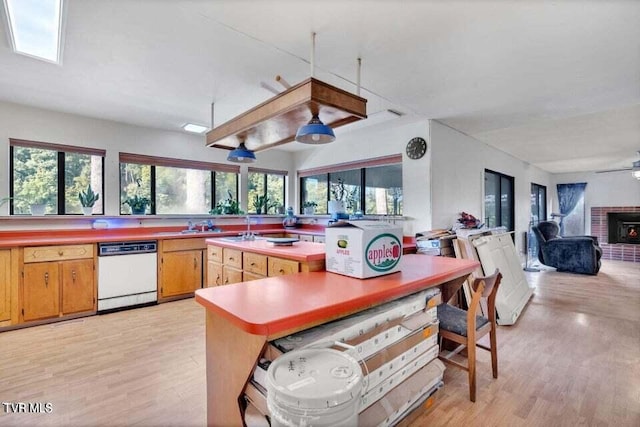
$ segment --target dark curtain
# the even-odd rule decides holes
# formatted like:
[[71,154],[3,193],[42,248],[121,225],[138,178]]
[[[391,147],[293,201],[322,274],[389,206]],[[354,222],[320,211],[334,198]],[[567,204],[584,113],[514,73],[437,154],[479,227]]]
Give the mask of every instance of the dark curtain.
[[[560,214],[567,216],[571,214],[578,204],[579,202],[583,200],[585,190],[587,183],[573,183],[569,184],[557,184],[557,189],[559,204]],[[564,235],[564,217],[560,221],[561,233],[559,234]]]

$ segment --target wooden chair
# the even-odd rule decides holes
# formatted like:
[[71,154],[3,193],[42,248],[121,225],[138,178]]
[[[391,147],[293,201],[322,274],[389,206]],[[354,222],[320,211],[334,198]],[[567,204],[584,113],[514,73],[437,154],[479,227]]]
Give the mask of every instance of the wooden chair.
[[[467,311],[442,302],[438,307],[438,312],[440,340],[440,353],[439,358],[445,362],[461,368],[468,371],[470,400],[475,403],[476,397],[476,346],[491,352],[492,367],[494,379],[498,377],[497,345],[496,340],[496,319],[495,300],[502,276],[498,269],[491,275],[474,279],[472,286],[472,298]],[[460,344],[454,351],[442,351],[442,338]],[[482,298],[487,298],[487,308],[488,318],[476,315]],[[463,364],[453,360],[451,358],[466,348],[467,364]],[[476,342],[489,332],[490,336],[490,348]]]

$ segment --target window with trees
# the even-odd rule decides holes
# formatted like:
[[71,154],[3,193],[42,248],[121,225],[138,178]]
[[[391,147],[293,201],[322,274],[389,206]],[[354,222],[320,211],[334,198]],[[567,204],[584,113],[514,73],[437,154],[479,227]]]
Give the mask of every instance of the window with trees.
[[88,187],[100,195],[93,208],[93,214],[104,214],[104,162],[105,150],[14,139],[10,139],[10,214],[29,214],[31,205],[38,204],[45,205],[45,213],[61,215],[70,214],[82,214],[82,207],[78,193],[86,191]]
[[328,201],[333,200],[342,201],[347,211],[353,213],[359,210],[368,215],[403,215],[402,155],[394,155],[369,160],[340,164],[329,167],[297,172],[300,178],[300,213],[306,203],[314,202],[318,205],[314,211],[318,214],[328,214]]
[[504,226],[509,231],[514,231],[514,178],[491,170],[485,169],[485,220],[488,227],[493,227]]
[[238,201],[238,179],[239,167],[230,165],[147,156],[125,153],[120,153],[120,198],[121,202],[120,213],[125,214],[131,213],[131,206],[127,206],[126,201],[134,197],[145,198],[149,201],[146,212],[153,214],[205,214],[215,207],[218,203],[230,199]]
[[286,180],[287,172],[252,168],[249,168],[248,175],[248,211],[253,213],[264,214],[273,214],[284,213],[285,196]]

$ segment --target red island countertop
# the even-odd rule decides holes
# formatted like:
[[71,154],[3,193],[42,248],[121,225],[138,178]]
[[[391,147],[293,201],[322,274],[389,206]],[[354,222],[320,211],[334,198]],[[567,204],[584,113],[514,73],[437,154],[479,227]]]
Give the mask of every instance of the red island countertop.
[[298,330],[305,325],[314,325],[431,287],[440,285],[467,275],[480,265],[477,261],[422,255],[404,255],[401,261],[401,271],[393,274],[362,280],[327,272],[313,272],[274,277],[222,286],[196,290],[195,300],[207,309],[225,318],[241,329],[251,334],[272,337],[285,331]]
[[288,259],[300,262],[307,262],[321,260],[325,259],[325,245],[322,243],[317,243],[301,241],[294,242],[291,246],[276,246],[266,240],[262,239],[250,241],[241,241],[235,242],[226,240],[223,238],[211,238],[206,240],[206,244],[212,244],[217,246],[256,253],[269,256],[274,256]]

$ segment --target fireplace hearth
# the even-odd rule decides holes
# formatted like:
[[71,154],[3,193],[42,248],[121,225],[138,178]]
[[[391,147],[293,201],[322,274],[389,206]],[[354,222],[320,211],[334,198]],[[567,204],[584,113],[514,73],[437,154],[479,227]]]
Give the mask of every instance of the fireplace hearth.
[[607,214],[608,230],[608,243],[613,244],[617,243],[630,244],[640,244],[640,213],[630,213],[608,212]]
[[[640,206],[604,206],[602,207],[591,207],[591,235],[596,236],[603,251],[602,260],[616,260],[640,263],[640,240],[632,241],[634,234],[638,232],[639,228],[632,225],[640,225]],[[624,224],[619,225],[617,215],[615,215],[609,222],[609,214],[618,214],[627,215],[631,214],[633,218],[624,217],[620,218]],[[617,241],[621,231],[625,243],[612,243]],[[612,236],[609,231],[614,231]],[[614,225],[610,226],[613,221]]]

